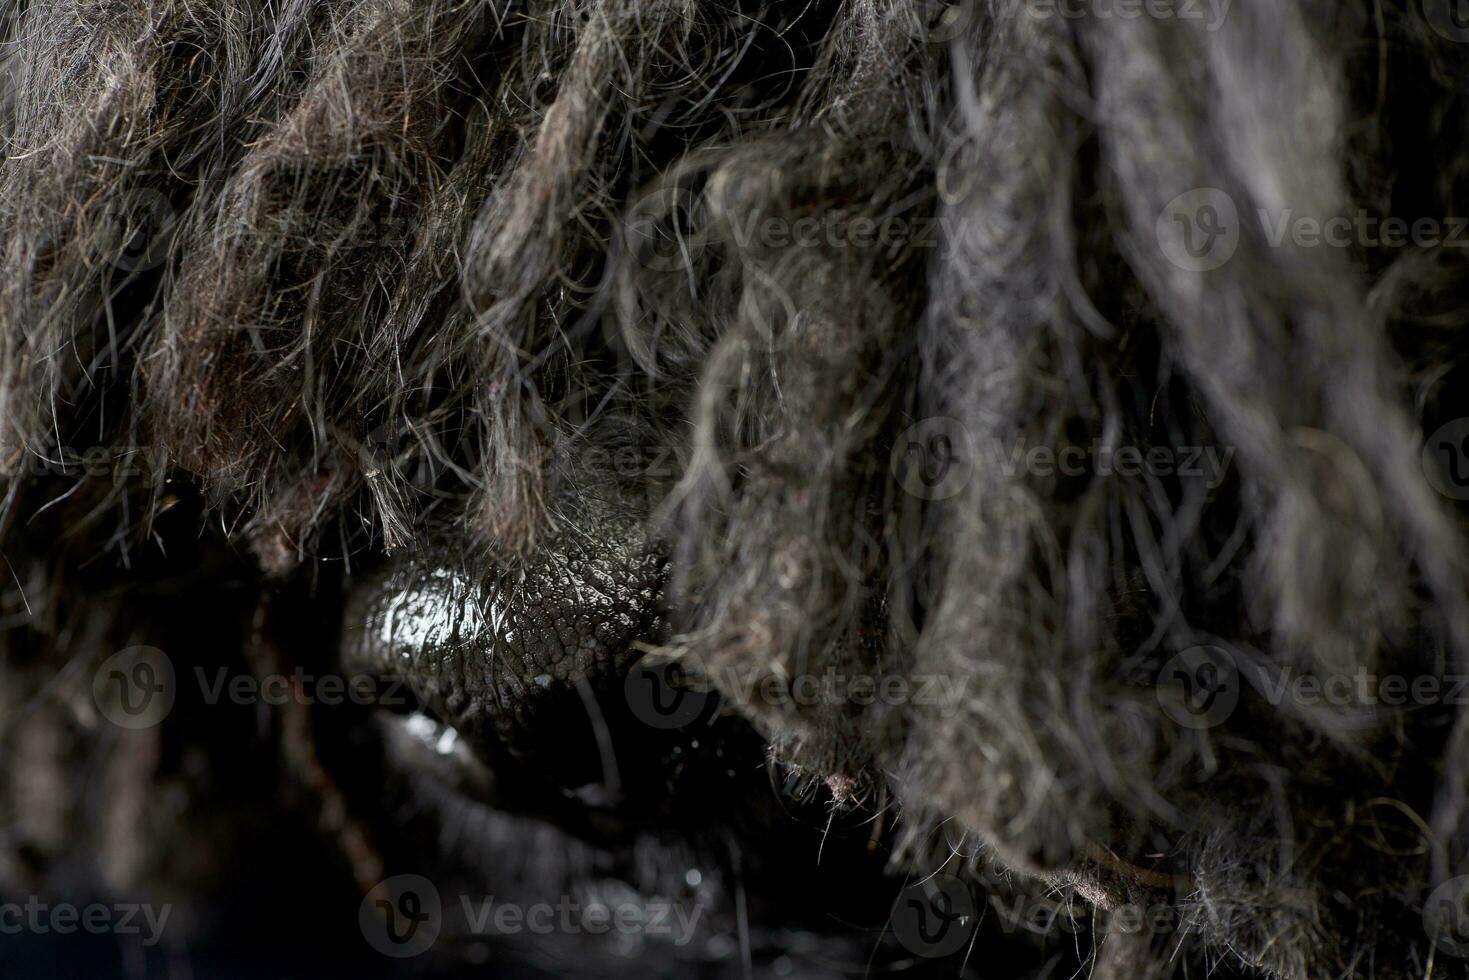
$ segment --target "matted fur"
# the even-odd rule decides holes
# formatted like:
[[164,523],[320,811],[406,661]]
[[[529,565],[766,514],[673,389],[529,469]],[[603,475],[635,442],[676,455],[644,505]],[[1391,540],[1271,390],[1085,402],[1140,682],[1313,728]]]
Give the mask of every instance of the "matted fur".
[[[84,837],[123,885],[161,873],[140,799],[178,777],[157,733],[89,749],[86,666],[136,638],[159,582],[211,561],[190,537],[248,546],[261,573],[250,589],[305,588],[313,561],[408,550],[432,527],[457,527],[509,563],[575,510],[589,453],[672,460],[666,479],[625,472],[672,558],[667,654],[752,683],[729,691],[770,739],[772,753],[853,807],[890,807],[909,837],[903,860],[926,871],[951,859],[931,830],[942,823],[970,860],[1080,887],[1100,904],[1161,893],[1196,937],[1183,960],[1234,959],[1283,978],[1456,976],[1464,962],[1437,955],[1418,915],[1429,889],[1469,869],[1469,724],[1461,705],[1382,712],[1273,704],[1253,686],[1225,725],[1180,729],[1155,696],[1159,669],[1178,651],[1205,643],[1229,649],[1251,674],[1461,676],[1469,666],[1469,567],[1462,511],[1430,486],[1418,461],[1425,434],[1463,413],[1466,253],[1447,243],[1341,248],[1274,242],[1248,219],[1232,260],[1207,273],[1178,268],[1160,251],[1155,224],[1172,199],[1198,187],[1224,191],[1241,215],[1450,217],[1463,212],[1468,46],[1435,32],[1421,5],[1332,0],[1235,0],[1223,20],[1044,16],[1039,2],[965,0],[935,29],[932,3],[661,0],[326,0],[73,3],[11,0],[0,15],[5,160],[0,170],[0,458],[7,464],[4,724],[6,880],[45,878]],[[833,667],[943,675],[966,685],[960,710],[771,707],[754,683]],[[1222,485],[1117,471],[1064,478],[1003,464],[1010,450],[1092,444],[1229,449]],[[911,425],[955,419],[974,447],[969,480],[945,500],[908,494],[893,451]],[[85,831],[63,774],[92,751],[108,761],[110,816]],[[1118,978],[1172,969],[1176,947],[1117,941],[1100,960]],[[63,445],[141,463],[84,477],[52,461]],[[892,219],[920,234],[859,246],[857,223]],[[823,232],[813,244],[761,235],[809,219]],[[172,548],[167,574],[138,571]]]

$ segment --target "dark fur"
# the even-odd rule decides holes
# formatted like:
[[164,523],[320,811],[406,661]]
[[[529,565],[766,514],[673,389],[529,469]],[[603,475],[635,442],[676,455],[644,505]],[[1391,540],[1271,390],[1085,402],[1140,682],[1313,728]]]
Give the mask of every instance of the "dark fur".
[[[1272,248],[1249,223],[1233,261],[1204,275],[1176,269],[1157,249],[1153,223],[1170,199],[1194,187],[1226,189],[1247,216],[1260,209],[1446,218],[1463,212],[1468,48],[1433,33],[1417,4],[1238,0],[1217,33],[1187,21],[1036,18],[1012,0],[960,4],[961,33],[936,44],[907,3],[587,0],[556,2],[40,3],[10,1],[0,15],[5,161],[0,171],[0,457],[7,463],[5,635],[6,881],[51,876],[84,839],[122,888],[171,874],[144,802],[182,778],[190,751],[139,735],[126,754],[89,742],[88,664],[162,629],[197,636],[164,599],[185,586],[252,642],[253,593],[335,594],[321,559],[361,564],[450,526],[507,563],[532,552],[605,474],[587,466],[626,449],[639,464],[614,476],[673,559],[667,655],[779,677],[836,667],[950,676],[968,685],[960,711],[772,708],[749,690],[729,690],[770,741],[773,755],[849,805],[896,813],[910,868],[957,867],[933,830],[945,821],[969,871],[991,862],[1109,903],[1162,893],[1197,940],[1197,963],[1230,957],[1283,978],[1452,976],[1464,963],[1436,958],[1417,914],[1429,888],[1468,869],[1469,722],[1458,705],[1376,715],[1274,707],[1251,691],[1226,726],[1202,733],[1178,729],[1160,709],[1152,684],[1172,653],[1207,641],[1269,671],[1453,675],[1469,668],[1469,566],[1462,512],[1430,488],[1417,461],[1425,433],[1463,413],[1466,254],[1452,247]],[[1237,453],[1223,486],[1149,475],[1047,478],[997,466],[986,449],[1093,443],[1228,447]],[[958,419],[981,455],[959,496],[926,502],[903,491],[891,449],[909,425],[932,416]],[[936,230],[891,248],[743,240],[759,220],[816,218],[847,242],[855,220],[890,217]],[[106,820],[88,825],[66,780],[92,752],[106,761]],[[1118,978],[1165,970],[1175,948],[1117,941],[1099,961]],[[85,477],[37,461],[94,444],[140,465]],[[170,215],[145,262],[124,218],[148,192]],[[680,238],[673,261],[646,262],[640,234]],[[176,819],[217,839],[241,832],[182,808]]]

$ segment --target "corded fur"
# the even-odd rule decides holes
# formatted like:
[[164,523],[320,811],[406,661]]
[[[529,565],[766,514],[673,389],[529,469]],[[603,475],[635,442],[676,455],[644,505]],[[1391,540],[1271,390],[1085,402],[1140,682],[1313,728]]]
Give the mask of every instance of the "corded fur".
[[[85,730],[48,677],[122,646],[130,616],[99,570],[165,543],[156,522],[185,493],[207,501],[199,520],[251,548],[265,576],[286,582],[309,558],[410,549],[430,525],[463,528],[506,562],[531,551],[552,521],[577,522],[578,461],[594,449],[668,453],[668,481],[631,473],[673,561],[667,650],[748,688],[726,689],[771,740],[773,755],[856,806],[897,801],[912,867],[930,871],[950,858],[932,828],[961,828],[966,854],[1111,902],[1163,890],[1207,962],[1228,956],[1283,978],[1428,976],[1432,945],[1418,914],[1430,888],[1469,870],[1469,722],[1461,705],[1388,712],[1276,705],[1247,683],[1239,711],[1213,730],[1180,729],[1157,700],[1158,671],[1177,651],[1207,643],[1230,650],[1246,676],[1469,673],[1469,566],[1462,513],[1430,486],[1418,461],[1425,434],[1462,414],[1465,253],[1443,243],[1394,249],[1279,246],[1247,219],[1234,258],[1208,273],[1179,268],[1159,249],[1156,222],[1172,200],[1197,187],[1223,190],[1244,215],[1449,217],[1463,212],[1466,47],[1434,32],[1417,4],[1236,0],[1216,30],[1186,19],[1058,18],[1017,0],[958,3],[936,36],[931,5],[878,0],[771,4],[666,0],[10,3],[0,16],[4,164],[0,168],[0,458],[7,464],[6,727],[8,837],[54,854],[68,816],[27,813],[36,790]],[[770,705],[757,683],[830,669],[949,676],[964,685],[958,709]],[[1104,445],[1229,448],[1232,464],[1222,485],[1117,471],[1065,478],[1004,465],[1010,448]],[[969,480],[945,500],[909,494],[892,452],[915,422],[955,419],[971,445]],[[44,465],[64,446],[98,446],[144,466],[87,477]],[[1118,940],[1098,969],[1153,976],[1176,950]],[[858,223],[892,220],[923,233],[863,247]],[[149,756],[131,755],[117,792],[142,793]],[[764,236],[765,222],[821,229],[814,243]],[[116,880],[149,874],[140,856]],[[1439,954],[1433,976],[1464,967]]]

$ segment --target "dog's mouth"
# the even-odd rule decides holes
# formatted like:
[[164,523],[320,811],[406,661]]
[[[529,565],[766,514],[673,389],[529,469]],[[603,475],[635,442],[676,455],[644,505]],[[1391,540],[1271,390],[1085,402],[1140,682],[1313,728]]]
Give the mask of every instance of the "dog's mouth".
[[911,957],[888,937],[888,914],[904,880],[887,872],[888,835],[879,815],[790,791],[797,777],[768,761],[765,741],[750,724],[722,706],[717,693],[685,681],[678,669],[644,653],[661,638],[661,561],[630,537],[553,546],[512,576],[445,546],[402,561],[355,583],[346,606],[340,658],[345,673],[377,680],[378,702],[322,749],[324,761],[380,853],[383,881],[364,901],[393,911],[404,874],[435,892],[435,937],[423,956],[481,960],[556,973],[686,975],[696,962],[702,975],[843,976]]

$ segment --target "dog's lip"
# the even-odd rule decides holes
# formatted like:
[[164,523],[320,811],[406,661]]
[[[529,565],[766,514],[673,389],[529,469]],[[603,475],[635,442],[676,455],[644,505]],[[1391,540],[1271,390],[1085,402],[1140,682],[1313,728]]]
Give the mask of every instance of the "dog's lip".
[[[767,891],[738,866],[743,845],[735,846],[728,827],[640,826],[617,821],[616,814],[578,799],[563,812],[580,812],[582,818],[569,823],[550,814],[503,808],[471,791],[462,782],[472,756],[465,741],[450,728],[424,715],[375,713],[372,718],[385,743],[384,766],[413,790],[415,805],[376,815],[378,829],[430,842],[433,856],[413,858],[413,869],[430,874],[446,895],[498,896],[505,902],[598,901],[601,888],[618,890],[618,902],[701,910],[693,943],[675,946],[652,940],[638,954],[668,970],[680,963],[728,963],[743,949],[759,963],[795,962],[798,976],[851,975],[870,953],[863,945],[883,932],[880,925],[828,915],[824,927],[813,927],[815,920],[751,919],[748,901],[757,894],[786,902],[782,889]],[[542,885],[533,870],[545,864],[560,869],[565,856],[583,868],[576,877]],[[610,956],[607,963],[625,963],[627,955],[590,938],[577,955]],[[446,934],[441,942],[483,942],[483,933]],[[533,947],[527,947],[509,956],[539,956]],[[788,861],[779,865],[782,874],[794,872]]]
[[[507,863],[527,866],[532,881],[545,860],[541,852],[571,852],[598,876],[625,881],[644,895],[689,889],[689,870],[699,870],[697,891],[717,902],[725,943],[750,943],[756,926],[739,923],[744,939],[732,940],[731,881],[759,897],[758,928],[809,929],[829,906],[807,896],[808,883],[792,884],[789,848],[830,823],[830,817],[799,820],[770,777],[768,743],[747,720],[713,710],[688,726],[671,730],[643,719],[629,695],[628,671],[641,659],[644,641],[661,639],[642,628],[657,620],[657,609],[611,609],[627,617],[620,630],[595,634],[617,639],[588,663],[578,659],[552,677],[523,645],[544,634],[524,628],[525,616],[505,590],[505,571],[429,559],[394,563],[353,582],[345,613],[341,661],[348,672],[403,678],[414,695],[404,711],[372,710],[365,716],[381,748],[383,771],[398,789],[400,803],[368,820],[384,834],[386,867],[402,866],[403,857],[475,888],[506,885]],[[594,688],[607,711],[622,781],[548,779],[540,755],[547,720],[560,727],[570,709],[588,715],[578,696]],[[464,668],[479,669],[497,655],[520,658],[510,666],[520,672],[513,699],[493,701],[481,690],[456,701],[452,687]],[[527,743],[534,757],[520,757],[506,741],[528,717],[534,733]],[[655,587],[630,577],[618,595],[661,602]],[[840,947],[852,941],[827,926],[811,932]],[[383,791],[369,782],[358,785],[357,800],[368,803]],[[587,593],[608,594],[600,573]],[[524,577],[532,590],[542,584],[535,573]],[[814,854],[827,842],[809,841]],[[585,690],[573,681],[591,676]]]
[[425,769],[476,787],[480,794],[489,794],[493,785],[493,773],[477,756],[457,730],[420,712],[405,715],[379,714],[377,723],[390,743],[389,748],[395,755],[419,761]]
[[[673,902],[704,909],[694,945],[676,948],[653,942],[644,949],[649,963],[729,963],[743,949],[761,963],[793,959],[816,975],[846,975],[873,954],[864,946],[882,935],[879,911],[866,908],[866,891],[843,889],[817,897],[824,875],[801,869],[814,855],[817,868],[849,867],[836,878],[879,882],[883,873],[872,852],[870,831],[862,827],[860,862],[832,862],[835,850],[859,847],[850,827],[832,837],[832,813],[794,813],[798,801],[783,795],[769,768],[768,744],[755,727],[736,714],[713,711],[685,728],[669,730],[643,722],[625,736],[639,772],[625,771],[625,795],[599,780],[572,787],[537,779],[520,760],[481,754],[484,733],[469,733],[425,705],[411,704],[404,710],[369,709],[356,715],[358,735],[334,740],[334,751],[360,752],[367,746],[378,761],[371,775],[359,764],[344,801],[378,851],[383,873],[426,873],[449,895],[503,895],[506,901],[540,903],[561,894],[592,902],[588,888],[624,889],[634,903]],[[376,640],[408,634],[416,641],[459,644],[462,651],[491,616],[430,602],[424,595],[379,579],[368,584],[380,602],[397,611],[393,628],[364,618],[354,622],[358,638],[376,628]],[[440,569],[424,577],[439,596],[472,594],[474,578],[461,571]],[[613,693],[629,711],[627,670],[621,669]],[[446,933],[455,943],[483,941],[471,923],[468,933]],[[403,652],[370,664],[415,665]],[[348,657],[353,637],[343,636],[343,663],[362,666]],[[508,957],[541,955],[533,942]],[[610,952],[593,943],[583,952],[591,958]],[[329,763],[334,772],[344,757],[334,754]]]
[[[651,903],[675,900],[698,903],[709,909],[722,907],[721,877],[715,865],[697,860],[689,847],[681,862],[671,862],[650,878],[645,864],[636,857],[655,833],[649,828],[637,828],[604,811],[591,813],[567,807],[557,812],[505,807],[495,798],[495,778],[451,728],[420,714],[400,715],[378,714],[372,718],[383,745],[384,776],[407,789],[409,805],[378,811],[372,822],[392,847],[391,853],[417,871],[430,873],[441,886],[474,897],[493,895],[505,901],[542,902],[555,893],[573,897],[604,886],[620,888],[626,901]],[[675,839],[663,833],[661,848]],[[419,841],[404,852],[404,842]],[[546,870],[557,877],[544,881]]]
[[405,714],[379,713],[375,719],[391,764],[410,773],[433,779],[445,790],[464,802],[537,821],[577,838],[583,843],[614,850],[653,825],[641,815],[625,809],[623,795],[602,782],[591,782],[573,789],[549,786],[520,774],[497,772],[455,727],[421,712]]

